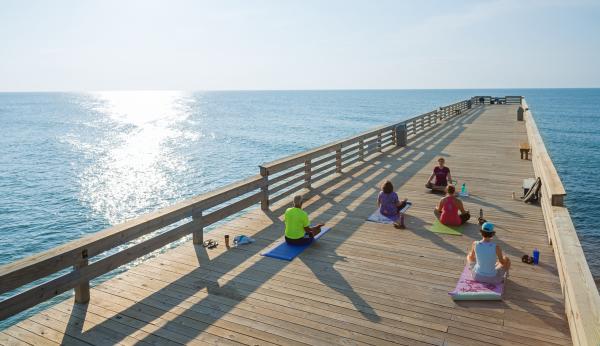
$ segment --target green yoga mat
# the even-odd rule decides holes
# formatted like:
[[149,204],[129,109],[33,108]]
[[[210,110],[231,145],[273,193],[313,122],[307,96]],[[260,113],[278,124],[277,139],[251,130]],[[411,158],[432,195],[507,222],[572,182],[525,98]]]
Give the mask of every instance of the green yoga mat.
[[431,226],[425,227],[430,231],[436,233],[454,235],[462,236],[463,228],[462,226],[448,226],[443,224],[438,220],[436,220]]

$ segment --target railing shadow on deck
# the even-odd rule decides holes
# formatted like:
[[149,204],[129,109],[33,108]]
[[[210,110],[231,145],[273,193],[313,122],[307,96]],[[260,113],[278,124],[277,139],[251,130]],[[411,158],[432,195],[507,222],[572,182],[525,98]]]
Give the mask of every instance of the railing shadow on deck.
[[[178,325],[188,328],[187,332],[179,338],[181,342],[192,340],[207,330],[218,320],[235,309],[236,303],[245,299],[285,267],[288,262],[268,260],[263,258],[232,278],[225,285],[219,285],[218,280],[225,278],[228,272],[266,247],[264,242],[261,247],[247,247],[240,251],[225,253],[209,261],[209,257],[203,248],[195,246],[196,256],[202,266],[127,308],[119,311],[118,315],[134,315],[137,310],[147,306],[160,307],[161,311],[169,311],[204,288],[210,294],[229,299],[229,305],[218,304],[208,296],[188,307],[178,316],[159,327],[157,332],[164,330],[179,330]],[[365,194],[372,189],[372,194],[352,210],[346,208],[353,200],[353,195],[348,195],[335,202],[335,207],[345,211],[347,216],[336,222],[343,225],[345,218],[355,217],[356,210],[371,210],[377,190],[374,186],[365,183],[371,181],[376,184],[385,178],[393,179],[402,173],[403,180],[415,174],[426,164],[437,155],[436,150],[446,145],[459,135],[461,130],[454,134],[451,126],[435,129],[413,142],[407,148],[395,149],[383,153],[380,157],[365,165],[355,167],[306,193],[307,197],[316,196],[321,198],[307,201],[306,208],[309,213],[319,211],[320,215],[324,215],[328,209],[322,210],[328,204],[334,204],[331,197],[336,194],[322,195],[322,191],[342,183],[341,187],[361,186],[356,193]],[[379,319],[376,312],[345,280],[335,268],[335,264],[344,258],[335,254],[335,250],[344,242],[336,243],[325,238],[298,258],[315,274],[315,276],[324,284],[345,295],[368,320],[375,322]],[[534,302],[539,300],[546,301],[557,314],[563,314],[561,300],[528,287],[511,282],[511,291],[509,295],[511,303],[530,313],[544,313]],[[283,213],[285,206],[264,213],[272,222],[258,233],[255,237],[265,240],[267,245],[280,238],[283,225],[278,217]],[[401,172],[390,172],[386,165],[404,155],[400,162],[409,161],[420,153],[417,149],[433,141],[437,142],[428,151],[434,154],[427,158],[420,156],[419,160],[410,164]],[[313,260],[310,255],[317,251],[327,251],[332,253],[331,261]],[[108,322],[104,322],[82,333],[90,334],[108,327]],[[107,293],[128,297],[128,292],[100,287]],[[464,307],[475,307],[482,305],[477,302],[461,302],[457,305]],[[467,114],[448,125],[454,125],[475,116]],[[84,305],[77,305],[73,313],[85,315]],[[509,308],[505,302],[495,302],[484,305]],[[546,318],[544,322],[553,327],[561,325]],[[67,332],[71,334],[81,333],[81,329],[71,328]],[[432,232],[422,232],[417,235],[426,237],[431,236]],[[113,336],[118,341],[127,335]],[[317,221],[329,221],[333,218],[321,219],[317,217]],[[149,335],[140,341],[152,341]],[[535,301],[526,298],[535,295]],[[415,151],[405,155],[410,149]],[[260,334],[255,337],[260,340]],[[160,311],[156,316],[161,317]],[[258,277],[259,272],[264,274]]]
[[[204,288],[211,294],[227,297],[239,302],[247,297],[290,263],[263,257],[223,285],[218,283],[226,274],[261,251],[265,247],[247,247],[242,251],[226,252],[210,260],[203,248],[195,246],[200,268],[194,270],[119,312],[118,315],[135,316],[137,311],[149,306],[154,307],[160,306],[160,310],[169,311]],[[373,185],[364,184],[362,179],[366,177],[376,185],[383,179],[393,179],[399,173],[385,169],[375,176],[372,175],[383,166],[390,163],[384,157],[393,162],[398,154],[433,143],[433,147],[417,160],[411,163],[401,172],[403,177],[414,175],[432,160],[442,149],[459,136],[463,129],[462,124],[466,121],[471,121],[481,113],[480,108],[429,132],[430,136],[421,136],[415,139],[408,148],[395,149],[381,154],[382,158],[371,164],[354,167],[340,175],[329,180],[305,194],[308,199],[305,210],[310,214],[317,210],[323,216],[323,207],[332,201],[327,196],[313,201],[309,199],[321,191],[340,183],[345,184],[338,188],[360,186],[358,193],[373,189],[373,194],[355,209],[371,210],[376,193]],[[315,275],[324,284],[346,296],[368,320],[375,322],[380,320],[373,308],[353,290],[351,286],[335,268],[335,264],[341,257],[333,255],[331,263],[314,260],[310,257],[311,252],[323,250],[318,243],[304,253],[299,258]],[[197,322],[186,335],[181,335],[179,341],[192,340],[233,309],[234,305],[216,305],[207,297],[195,303],[177,316],[160,326],[160,330],[178,330],[177,325],[190,326],[190,319]],[[264,239],[271,243],[281,238],[283,225],[279,217],[287,207],[286,205],[264,213],[272,222],[254,235],[258,239]],[[105,285],[101,285],[94,290],[103,290],[111,295],[120,294],[125,298],[130,297],[127,291],[112,290]],[[335,202],[336,207],[344,208],[354,201],[351,194]],[[321,242],[325,242],[325,249],[335,255],[336,248],[344,242],[331,246],[325,237]],[[103,328],[108,319],[83,333],[90,333]],[[400,162],[408,161],[423,152],[416,150],[411,154]],[[265,267],[269,269],[262,276],[252,275]],[[432,232],[422,232],[421,236],[429,237]],[[441,238],[437,240],[440,246],[445,242]],[[346,232],[349,237],[357,229]],[[317,217],[315,221],[330,221]],[[346,210],[348,215],[352,215],[354,211]],[[343,217],[337,224],[343,224]],[[163,270],[170,270],[165,265]]]
[[469,197],[469,201],[471,201],[477,204],[483,208],[491,208],[510,215],[514,217],[523,217],[523,215],[517,212],[509,210],[501,206],[501,205],[489,202],[477,197],[477,195],[471,194]]

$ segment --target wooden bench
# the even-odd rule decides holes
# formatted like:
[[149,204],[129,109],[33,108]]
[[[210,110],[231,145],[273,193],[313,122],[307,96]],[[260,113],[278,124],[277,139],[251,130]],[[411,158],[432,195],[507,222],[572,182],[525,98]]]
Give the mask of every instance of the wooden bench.
[[527,143],[520,143],[520,145],[519,146],[521,159],[524,159],[524,155],[527,161],[529,158],[529,154],[531,150],[530,145]]

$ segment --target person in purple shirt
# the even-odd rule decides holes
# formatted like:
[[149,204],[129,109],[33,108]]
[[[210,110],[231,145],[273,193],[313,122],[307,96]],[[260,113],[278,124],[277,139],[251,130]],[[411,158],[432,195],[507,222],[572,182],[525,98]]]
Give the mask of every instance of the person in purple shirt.
[[[433,172],[430,176],[425,186],[433,190],[441,191],[445,191],[445,187],[446,187],[450,181],[451,184],[452,180],[449,168],[445,166],[445,159],[441,156],[438,160],[438,166],[434,167]],[[435,181],[432,185],[432,181],[435,177]]]
[[404,215],[399,212],[407,203],[407,199],[400,201],[398,196],[393,187],[392,183],[389,181],[385,181],[381,188],[381,191],[378,196],[377,204],[379,208],[381,214],[394,221],[394,227],[403,229],[405,228],[404,221]]

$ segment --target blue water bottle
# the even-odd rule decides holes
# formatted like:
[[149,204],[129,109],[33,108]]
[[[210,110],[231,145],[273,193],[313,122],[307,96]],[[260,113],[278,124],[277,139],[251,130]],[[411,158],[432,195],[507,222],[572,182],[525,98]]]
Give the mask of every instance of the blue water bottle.
[[536,266],[539,262],[540,253],[539,251],[536,247],[533,251],[533,262]]
[[461,193],[459,193],[463,196],[467,196],[468,194],[467,190],[466,183],[463,183],[461,187]]

